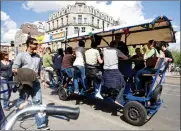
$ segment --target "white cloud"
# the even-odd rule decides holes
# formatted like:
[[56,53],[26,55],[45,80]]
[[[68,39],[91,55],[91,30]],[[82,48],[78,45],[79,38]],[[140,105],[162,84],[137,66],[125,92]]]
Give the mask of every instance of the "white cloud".
[[17,25],[13,20],[8,20],[4,22],[4,26],[7,27],[8,30],[12,29],[16,29]]
[[[118,19],[120,20],[122,24],[138,24],[143,22],[147,22],[152,20],[152,18],[150,19],[145,19],[143,11],[143,7],[140,1],[112,1],[112,4],[110,5],[106,5],[106,2],[86,1],[86,4],[92,6],[101,11],[106,13],[111,16],[116,20]],[[50,11],[56,11],[59,9],[68,5],[72,5],[76,2],[74,1],[28,1],[21,6],[24,7],[24,8],[30,10],[30,9],[38,13]],[[47,17],[48,19],[48,16]]]
[[17,25],[15,21],[14,23],[14,21],[10,19],[10,15],[9,17],[5,12],[1,11],[1,21],[2,19],[1,29],[2,33],[1,31],[1,41],[5,42],[9,42],[13,40],[14,40],[17,29]]
[[175,34],[176,39],[176,43],[170,43],[169,46],[170,44],[169,48],[171,49],[175,49],[180,51],[180,31]]
[[40,13],[50,11],[55,11],[63,7],[64,7],[69,4],[73,4],[76,2],[72,1],[29,1],[27,2],[22,4],[22,7],[27,10],[31,10],[30,9],[38,13]]
[[1,11],[1,21],[5,21],[9,19],[9,17],[5,12]]
[[14,40],[16,32],[19,30],[17,29],[12,29],[8,30],[5,34],[4,32],[3,39],[5,41],[9,41],[7,42]]

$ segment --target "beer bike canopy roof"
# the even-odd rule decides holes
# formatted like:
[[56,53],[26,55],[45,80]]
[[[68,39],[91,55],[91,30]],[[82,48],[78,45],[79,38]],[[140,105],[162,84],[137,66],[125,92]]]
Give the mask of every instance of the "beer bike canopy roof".
[[175,43],[176,42],[175,35],[176,32],[173,29],[171,22],[169,21],[172,21],[165,16],[160,16],[158,17],[157,17],[152,21],[148,23],[145,23],[137,25],[124,25],[116,26],[109,28],[102,29],[87,33],[82,33],[78,36],[76,35],[68,37],[66,43],[69,46],[73,47],[77,47],[76,41],[81,40],[85,40],[86,42],[86,48],[90,48],[91,42],[91,38],[94,38],[94,36],[100,36],[102,39],[99,46],[97,47],[104,47],[109,46],[109,43],[113,40],[115,35],[120,35],[121,37],[121,41],[125,41],[128,46],[138,45],[142,45],[147,44],[149,40],[164,41],[171,43]]

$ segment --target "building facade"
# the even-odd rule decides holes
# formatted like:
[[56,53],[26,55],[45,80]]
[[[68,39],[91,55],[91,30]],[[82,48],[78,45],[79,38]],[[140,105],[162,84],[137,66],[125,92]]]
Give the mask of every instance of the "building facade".
[[83,2],[77,2],[73,5],[69,5],[65,8],[54,13],[50,15],[48,20],[46,24],[46,33],[49,34],[55,34],[64,31],[68,33],[67,35],[69,36],[77,34],[79,29],[79,33],[88,32],[95,31],[93,30],[99,29],[115,26],[117,25],[117,22],[110,16],[98,10],[91,6],[86,5],[86,3],[82,1]]
[[14,41],[15,49],[16,49],[16,53],[18,53],[20,51],[24,51],[26,48],[25,44],[27,39],[28,35],[31,35],[33,37],[44,35],[45,31],[42,23],[40,22],[35,23],[37,24],[28,23],[24,23],[16,33]]

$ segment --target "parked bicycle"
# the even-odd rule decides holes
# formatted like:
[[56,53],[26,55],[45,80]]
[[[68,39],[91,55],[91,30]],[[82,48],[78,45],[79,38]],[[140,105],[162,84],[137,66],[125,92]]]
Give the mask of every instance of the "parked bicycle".
[[171,66],[171,71],[170,71],[172,75],[176,76],[181,75],[181,68],[178,66],[173,66],[172,68]]

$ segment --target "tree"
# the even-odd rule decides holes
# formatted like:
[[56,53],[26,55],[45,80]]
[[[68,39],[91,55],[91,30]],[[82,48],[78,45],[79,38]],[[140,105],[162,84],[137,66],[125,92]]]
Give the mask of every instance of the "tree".
[[172,49],[171,52],[173,56],[174,60],[174,64],[179,65],[181,64],[181,58],[180,54],[181,56],[180,51]]

